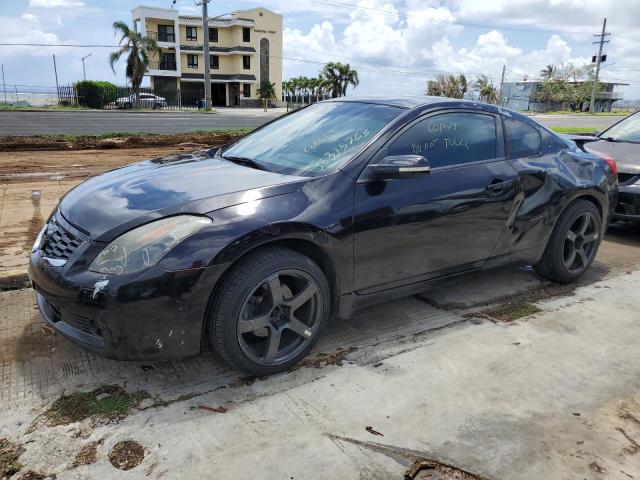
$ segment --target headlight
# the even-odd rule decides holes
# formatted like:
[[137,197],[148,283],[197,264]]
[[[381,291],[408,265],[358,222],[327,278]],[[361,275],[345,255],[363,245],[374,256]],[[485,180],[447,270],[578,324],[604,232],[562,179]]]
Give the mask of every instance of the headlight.
[[45,224],[40,231],[36,238],[32,248],[32,253],[35,252],[40,249],[41,244],[42,242],[42,238],[45,232],[48,227],[48,223],[45,223]]
[[155,221],[132,230],[118,237],[102,250],[88,269],[94,272],[106,274],[128,274],[137,272],[154,265],[159,262],[168,251],[185,238],[211,223],[210,219],[205,217],[186,215],[181,215]]

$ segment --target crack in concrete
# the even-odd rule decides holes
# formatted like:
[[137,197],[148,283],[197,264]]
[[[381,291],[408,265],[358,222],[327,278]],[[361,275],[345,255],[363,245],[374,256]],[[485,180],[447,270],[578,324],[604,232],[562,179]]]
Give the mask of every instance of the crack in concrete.
[[373,442],[367,441],[363,441],[348,437],[332,434],[325,434],[333,441],[340,441],[350,443],[363,448],[385,455],[401,464],[409,467],[403,477],[407,480],[412,480],[416,477],[418,473],[424,470],[431,470],[445,476],[441,477],[444,480],[449,479],[454,480],[490,480],[489,477],[467,471],[449,463],[434,458],[430,458],[426,452]]
[[627,440],[631,445],[630,447],[625,447],[623,452],[633,455],[640,452],[640,444],[633,438],[621,427],[616,427],[616,430],[620,432]]

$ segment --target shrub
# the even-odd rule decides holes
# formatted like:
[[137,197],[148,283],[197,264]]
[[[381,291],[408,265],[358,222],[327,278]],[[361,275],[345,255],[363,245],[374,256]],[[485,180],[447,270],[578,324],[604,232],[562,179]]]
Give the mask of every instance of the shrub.
[[76,92],[78,100],[78,105],[95,109],[103,109],[107,104],[115,101],[117,97],[118,87],[110,82],[102,81],[88,81],[84,80],[75,84]]

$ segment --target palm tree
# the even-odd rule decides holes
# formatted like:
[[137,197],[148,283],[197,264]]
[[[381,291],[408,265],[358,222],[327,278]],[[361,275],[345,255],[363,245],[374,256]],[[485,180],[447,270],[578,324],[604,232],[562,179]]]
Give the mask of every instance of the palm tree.
[[264,111],[267,112],[268,105],[270,100],[276,99],[275,84],[267,81],[262,81],[257,91],[258,95],[262,99],[263,103]]
[[446,75],[439,74],[435,80],[428,81],[426,95],[437,96],[441,96],[460,99],[463,98],[468,89],[468,83],[464,75],[455,76],[453,75]]
[[474,89],[478,91],[481,101],[485,101],[487,103],[497,103],[498,99],[498,94],[496,88],[487,76],[484,74],[477,78],[473,85]]
[[342,64],[339,68],[340,73],[342,80],[342,84],[341,88],[342,96],[346,96],[348,86],[350,85],[356,88],[359,84],[359,80],[357,71],[352,69],[349,64]]
[[555,72],[556,74],[556,69],[554,65],[550,64],[540,71],[540,74],[543,79],[551,79],[554,75]]
[[282,82],[283,96],[283,101],[287,101],[288,97],[292,94],[293,87],[292,89],[292,84],[291,80],[287,80]]
[[349,85],[356,87],[359,85],[359,80],[357,71],[352,69],[349,64],[344,64],[337,62],[328,62],[324,67],[321,73],[322,78],[326,81],[328,88],[331,92],[332,98],[334,98],[346,95],[346,92]]
[[137,104],[139,96],[139,90],[145,74],[149,67],[151,57],[161,57],[162,53],[155,40],[132,30],[124,21],[117,21],[113,23],[115,34],[121,33],[121,38],[119,42],[120,50],[111,53],[109,59],[111,67],[115,75],[115,64],[123,55],[127,54],[125,75],[130,80]]

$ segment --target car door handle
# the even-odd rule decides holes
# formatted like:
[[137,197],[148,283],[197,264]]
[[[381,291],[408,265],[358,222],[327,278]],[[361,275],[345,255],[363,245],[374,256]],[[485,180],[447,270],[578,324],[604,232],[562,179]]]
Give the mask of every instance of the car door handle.
[[511,179],[510,180],[502,181],[495,181],[493,182],[487,186],[487,190],[491,192],[492,193],[499,193],[507,189],[513,185],[515,180]]

